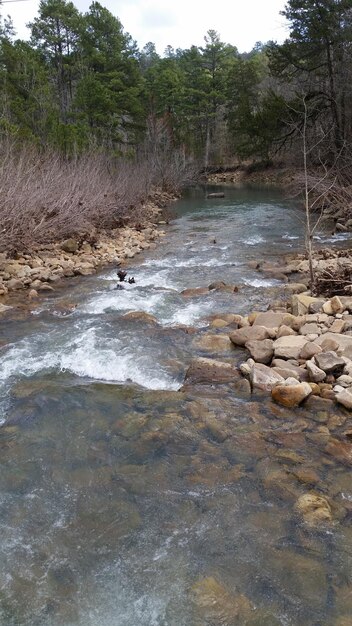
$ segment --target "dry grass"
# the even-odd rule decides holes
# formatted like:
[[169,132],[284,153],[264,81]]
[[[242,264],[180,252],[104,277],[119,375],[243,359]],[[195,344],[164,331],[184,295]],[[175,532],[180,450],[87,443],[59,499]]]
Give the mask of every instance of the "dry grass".
[[[25,249],[34,245],[57,241],[76,234],[89,233],[93,228],[108,229],[143,219],[143,204],[149,196],[152,185],[166,184],[153,159],[147,158],[138,163],[114,161],[100,154],[88,155],[68,161],[51,152],[40,153],[34,149],[26,146],[19,149],[14,144],[3,142],[0,147],[0,251],[8,251]],[[167,180],[172,179],[172,186],[174,190],[181,185],[184,172],[168,163],[162,172],[168,172]]]

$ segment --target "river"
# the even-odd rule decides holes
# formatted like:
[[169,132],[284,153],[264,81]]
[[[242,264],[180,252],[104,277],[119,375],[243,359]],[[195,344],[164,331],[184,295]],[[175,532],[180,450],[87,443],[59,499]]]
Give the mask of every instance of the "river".
[[[41,301],[30,315],[14,314],[0,322],[0,421],[0,625],[5,626],[254,626],[350,626],[352,610],[352,485],[349,469],[322,452],[334,416],[336,429],[343,419],[323,412],[313,416],[304,407],[290,412],[271,403],[265,396],[251,396],[226,386],[181,389],[190,359],[198,354],[237,363],[245,358],[242,350],[209,351],[202,342],[214,313],[247,313],[283,296],[284,282],[257,273],[254,261],[274,262],[302,245],[303,226],[299,210],[274,190],[225,187],[225,199],[207,200],[203,188],[190,189],[172,208],[175,216],[155,250],[142,253],[127,266],[136,283],[117,289],[116,267],[93,276],[70,281],[66,288]],[[298,496],[313,489],[332,499],[335,523],[321,528],[307,527],[295,514],[294,504]],[[238,292],[214,291],[194,297],[181,296],[181,290],[207,286],[216,280],[239,286]],[[132,310],[154,315],[158,323],[123,316]],[[213,332],[223,336],[227,328]]]

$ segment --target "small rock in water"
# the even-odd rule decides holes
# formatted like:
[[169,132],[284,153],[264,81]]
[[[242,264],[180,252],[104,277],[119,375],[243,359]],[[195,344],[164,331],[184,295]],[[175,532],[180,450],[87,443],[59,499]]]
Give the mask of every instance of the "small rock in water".
[[308,493],[301,496],[296,503],[295,508],[296,512],[303,517],[303,519],[308,525],[313,527],[318,526],[323,523],[332,522],[332,513],[330,504],[326,498],[317,494],[312,493]]
[[292,379],[292,384],[284,384],[280,384],[276,386],[272,389],[272,397],[274,401],[288,408],[291,408],[297,406],[303,402],[308,396],[312,394],[312,390],[309,384],[305,382],[301,383],[297,383],[296,379]]

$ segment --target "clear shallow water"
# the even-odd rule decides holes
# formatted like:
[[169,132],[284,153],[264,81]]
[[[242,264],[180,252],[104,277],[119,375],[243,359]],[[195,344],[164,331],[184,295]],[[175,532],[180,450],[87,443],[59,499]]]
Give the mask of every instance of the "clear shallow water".
[[[316,417],[303,408],[291,415],[261,398],[249,397],[238,389],[206,387],[179,392],[189,361],[194,354],[217,356],[198,347],[197,341],[207,330],[207,316],[220,311],[244,313],[261,307],[282,292],[280,281],[268,280],[249,267],[249,260],[270,260],[297,247],[302,235],[300,215],[274,191],[226,189],[226,200],[205,201],[203,191],[193,190],[175,206],[176,216],[159,248],[134,259],[129,268],[137,283],[117,292],[115,269],[71,284],[69,291],[43,302],[29,319],[0,322],[0,338],[9,343],[1,351],[0,385],[3,426],[0,430],[0,624],[11,626],[217,626],[221,624],[346,626],[340,619],[351,616],[351,572],[352,536],[348,504],[352,499],[349,468],[337,463],[323,451],[326,442],[320,429],[332,415]],[[294,501],[312,488],[332,499],[337,512],[335,523],[327,528],[309,529],[294,515]],[[206,286],[217,279],[241,286],[237,294],[219,292],[188,299],[179,294],[183,289]],[[155,315],[158,325],[123,319],[122,314],[137,310]],[[308,484],[297,478],[297,469],[316,472],[316,484]],[[242,358],[236,351],[218,355],[227,360]],[[197,327],[197,335],[186,332],[179,324]]]

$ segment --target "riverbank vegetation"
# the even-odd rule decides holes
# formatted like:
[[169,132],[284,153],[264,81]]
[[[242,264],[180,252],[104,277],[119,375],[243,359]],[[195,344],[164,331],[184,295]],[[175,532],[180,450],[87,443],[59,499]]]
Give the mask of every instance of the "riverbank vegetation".
[[278,161],[297,169],[302,166],[302,133],[304,127],[308,170],[319,174],[321,205],[338,206],[333,216],[344,229],[351,202],[340,202],[341,198],[350,198],[351,180],[352,91],[351,84],[352,63],[351,48],[352,18],[350,0],[289,0],[284,11],[291,32],[282,46],[273,42],[259,43],[249,53],[239,53],[235,45],[223,42],[216,31],[209,30],[201,47],[194,46],[185,50],[168,47],[161,57],[151,42],[140,51],[117,17],[97,2],[93,2],[86,13],[82,13],[68,0],[41,0],[38,14],[29,26],[29,41],[17,40],[9,19],[2,19],[0,31],[0,70],[1,216],[2,246],[21,241],[29,231],[59,237],[86,221],[114,222],[147,197],[153,184],[175,192],[189,175],[189,163],[199,171],[226,168],[245,162],[256,168]]

